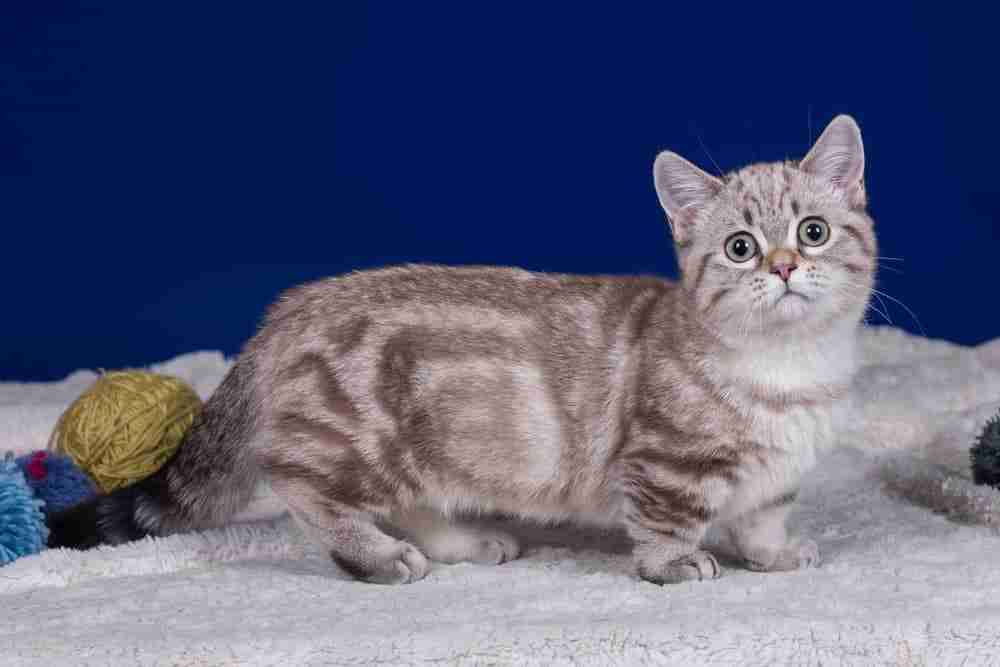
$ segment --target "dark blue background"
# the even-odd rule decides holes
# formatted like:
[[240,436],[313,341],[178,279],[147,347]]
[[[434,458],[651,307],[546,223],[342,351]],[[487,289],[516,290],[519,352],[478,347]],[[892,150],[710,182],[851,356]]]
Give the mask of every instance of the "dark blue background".
[[[545,4],[324,3],[322,8],[280,3],[4,3],[0,23],[0,218],[3,231],[0,379],[52,379],[78,368],[146,364],[194,349],[219,348],[233,354],[252,333],[266,305],[285,287],[319,276],[402,261],[514,264],[538,270],[675,274],[671,243],[651,183],[651,160],[669,146],[709,169],[708,152],[725,171],[750,161],[802,156],[822,126],[840,111],[856,116],[866,139],[870,196],[884,256],[906,258],[880,276],[880,288],[910,305],[930,335],[972,344],[1000,334],[993,292],[1000,191],[995,16],[980,9],[957,9],[949,16],[900,3],[704,6],[661,3],[658,9]],[[920,329],[901,307],[888,303],[893,320],[911,330]]]

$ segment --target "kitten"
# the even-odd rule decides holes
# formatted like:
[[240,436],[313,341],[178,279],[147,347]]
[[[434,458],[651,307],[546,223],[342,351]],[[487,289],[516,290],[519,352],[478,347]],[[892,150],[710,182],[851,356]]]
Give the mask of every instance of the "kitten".
[[361,580],[386,583],[415,582],[428,572],[428,560],[502,563],[519,555],[514,537],[477,528],[467,517],[483,512],[507,513],[531,519],[624,523],[635,543],[634,560],[639,577],[659,583],[719,577],[716,558],[699,547],[709,525],[719,522],[751,569],[776,572],[818,564],[816,544],[787,538],[785,523],[802,475],[832,438],[831,409],[848,389],[855,366],[855,338],[874,278],[876,246],[863,183],[864,158],[860,131],[850,116],[835,118],[803,161],[749,166],[720,180],[667,151],[654,164],[655,188],[671,224],[683,277],[679,284],[648,277],[593,277],[531,273],[513,268],[401,266],[334,277],[290,290],[279,299],[207,405],[176,455],[153,477],[75,508],[52,520],[52,546],[84,547],[218,525],[246,504],[257,481],[266,477],[304,530],[328,549],[337,564]]

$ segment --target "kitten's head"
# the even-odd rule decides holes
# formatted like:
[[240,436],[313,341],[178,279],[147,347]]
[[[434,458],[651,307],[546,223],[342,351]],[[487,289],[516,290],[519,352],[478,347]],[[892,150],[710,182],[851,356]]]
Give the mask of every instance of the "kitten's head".
[[655,161],[654,174],[657,193],[670,221],[683,275],[683,285],[699,318],[728,338],[774,337],[789,332],[820,332],[839,322],[858,323],[867,306],[876,266],[876,246],[872,222],[865,212],[866,196],[863,182],[864,156],[859,127],[850,116],[839,116],[833,120],[801,163],[754,164],[720,179],[706,173],[672,152],[662,152]]

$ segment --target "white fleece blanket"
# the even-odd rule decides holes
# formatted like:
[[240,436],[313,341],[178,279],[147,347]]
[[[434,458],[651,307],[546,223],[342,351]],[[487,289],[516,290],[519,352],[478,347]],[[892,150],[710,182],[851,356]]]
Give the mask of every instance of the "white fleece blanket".
[[[915,338],[893,329],[877,328],[863,332],[865,364],[850,407],[843,413],[841,447],[827,455],[805,486],[792,526],[817,540],[825,560],[819,569],[783,574],[753,574],[730,563],[721,580],[660,588],[634,578],[622,534],[521,527],[527,548],[523,558],[503,566],[437,565],[422,582],[397,588],[349,582],[323,555],[304,543],[286,517],[247,522],[281,513],[264,489],[259,503],[227,529],[142,542],[87,552],[49,551],[0,568],[0,665],[275,665],[451,663],[458,664],[899,664],[903,665],[1000,664],[1000,539],[991,523],[1000,516],[1000,492],[970,484],[967,451],[978,429],[1000,405],[1000,341],[971,349]],[[95,377],[81,371],[54,384],[0,384],[0,450],[43,448],[57,416]],[[228,364],[218,353],[196,353],[156,367],[190,381],[204,397],[216,387]]]

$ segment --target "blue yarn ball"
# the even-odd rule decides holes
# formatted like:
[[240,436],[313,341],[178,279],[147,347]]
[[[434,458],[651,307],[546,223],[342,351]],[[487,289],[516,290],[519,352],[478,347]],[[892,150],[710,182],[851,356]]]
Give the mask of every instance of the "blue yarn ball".
[[12,455],[8,454],[0,464],[0,565],[5,565],[20,557],[40,552],[45,546],[49,533],[42,510],[45,501],[37,499]]
[[46,502],[43,511],[46,516],[62,511],[87,500],[97,494],[97,486],[75,463],[70,457],[43,451],[38,451],[17,458],[16,462],[36,497]]

